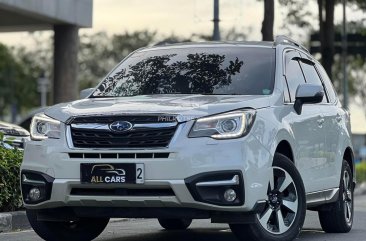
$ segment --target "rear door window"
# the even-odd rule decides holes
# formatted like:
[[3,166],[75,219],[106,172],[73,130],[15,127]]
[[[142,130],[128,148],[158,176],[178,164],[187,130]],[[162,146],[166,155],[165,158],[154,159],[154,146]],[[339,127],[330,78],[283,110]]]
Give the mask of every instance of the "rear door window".
[[325,94],[322,103],[326,103],[328,102],[327,100],[326,91],[324,91],[324,88],[323,84],[314,66],[315,65],[313,65],[300,61],[301,66],[306,80],[306,83],[308,83],[322,86]]

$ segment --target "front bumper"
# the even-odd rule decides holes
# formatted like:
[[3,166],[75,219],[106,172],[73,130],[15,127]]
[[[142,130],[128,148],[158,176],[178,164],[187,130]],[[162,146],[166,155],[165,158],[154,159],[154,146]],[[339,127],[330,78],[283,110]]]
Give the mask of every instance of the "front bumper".
[[[240,139],[228,140],[215,140],[208,138],[188,138],[180,133],[188,133],[190,127],[189,122],[181,125],[168,148],[145,150],[116,150],[94,149],[70,149],[65,139],[50,139],[38,142],[32,141],[27,144],[21,171],[31,170],[42,173],[54,178],[49,200],[34,204],[26,203],[26,208],[38,209],[64,207],[100,207],[153,208],[159,207],[170,208],[188,208],[219,211],[251,211],[261,199],[265,201],[268,184],[268,179],[272,162],[272,156],[260,143],[255,137],[250,134]],[[80,163],[142,163],[145,167],[145,184],[81,184],[80,179]],[[235,173],[240,175],[241,181],[239,186],[238,194],[241,199],[234,205],[205,200],[192,190],[190,183],[195,183],[192,178],[212,172],[226,173],[230,176]],[[132,190],[133,195],[116,195],[111,189],[125,189]],[[90,192],[86,194],[82,190],[95,188],[110,191],[101,195],[97,193]],[[171,190],[170,196],[163,192]],[[162,153],[169,153],[168,157]],[[226,176],[221,180],[227,180]]]

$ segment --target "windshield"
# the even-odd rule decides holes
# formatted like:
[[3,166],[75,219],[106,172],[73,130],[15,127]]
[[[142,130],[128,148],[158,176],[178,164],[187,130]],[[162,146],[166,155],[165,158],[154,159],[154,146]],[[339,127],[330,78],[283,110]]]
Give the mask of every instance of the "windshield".
[[196,47],[174,48],[153,49],[136,52],[121,63],[104,79],[91,96],[91,98],[102,97],[116,97],[157,94],[185,94],[240,95],[268,95],[272,93],[274,84],[275,50],[271,48],[249,47],[218,47]]

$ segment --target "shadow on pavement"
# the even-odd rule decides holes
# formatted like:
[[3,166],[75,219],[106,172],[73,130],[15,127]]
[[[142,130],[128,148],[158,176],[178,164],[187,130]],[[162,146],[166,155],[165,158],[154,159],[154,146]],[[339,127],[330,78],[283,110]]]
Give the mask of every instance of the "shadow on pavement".
[[230,229],[217,229],[211,228],[203,229],[199,229],[192,229],[184,231],[168,231],[164,230],[152,232],[121,237],[120,238],[116,237],[111,238],[103,239],[103,241],[161,241],[202,241],[206,240],[215,241],[238,241],[231,232]]
[[[167,241],[203,241],[207,240],[212,241],[238,241],[229,229],[218,229],[208,228],[206,229],[192,229],[185,231],[166,231],[164,230],[141,234],[136,234],[128,236],[103,239],[103,241]],[[320,229],[303,229],[300,234],[297,240],[332,240],[332,234],[328,234],[324,232]]]

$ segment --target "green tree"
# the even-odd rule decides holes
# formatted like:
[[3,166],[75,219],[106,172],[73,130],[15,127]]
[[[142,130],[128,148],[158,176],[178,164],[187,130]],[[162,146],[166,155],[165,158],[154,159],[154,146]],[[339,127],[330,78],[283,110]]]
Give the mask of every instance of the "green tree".
[[[341,0],[317,0],[318,11],[317,15],[318,19],[318,27],[320,36],[321,50],[321,61],[326,71],[333,81],[337,80],[331,77],[334,75],[333,70],[335,52],[334,48],[335,40],[335,29],[334,16],[335,6],[341,3]],[[279,3],[289,9],[288,11],[287,18],[289,24],[292,24],[302,28],[311,26],[308,16],[316,17],[314,15],[307,7],[309,4],[309,0],[279,0]],[[360,9],[364,11],[366,10],[366,0],[348,0],[348,7],[355,9]],[[313,31],[315,29],[310,29]]]
[[[0,118],[9,112],[11,104],[19,106],[19,111],[24,112],[32,108],[39,106],[39,94],[37,91],[37,80],[42,72],[52,81],[53,59],[52,38],[47,37],[40,33],[36,33],[28,35],[32,40],[32,48],[28,48],[20,46],[9,49],[5,45],[0,45]],[[92,34],[84,34],[80,36],[80,45],[78,58],[79,66],[79,72],[78,76],[79,88],[83,89],[96,86],[106,75],[118,63],[130,53],[139,48],[158,44],[194,41],[200,41],[211,40],[211,36],[195,34],[189,37],[183,37],[172,34],[167,36],[158,35],[155,31],[143,31],[127,32],[120,34],[109,35],[104,32]],[[245,40],[247,35],[234,29],[230,29],[222,34],[224,40]]]
[[[95,34],[82,35],[80,39],[79,62],[79,72],[78,77],[81,89],[93,87],[103,79],[110,70],[125,57],[136,49],[157,44],[162,45],[172,43],[196,41],[210,41],[213,36],[199,35],[194,34],[189,38],[178,36],[173,34],[169,36],[160,36],[155,32],[144,30],[145,31],[126,32],[122,34],[115,34],[111,36],[104,32],[95,33]],[[222,34],[224,40],[233,41],[246,39],[246,34],[237,32],[235,29],[230,29]]]
[[[320,37],[321,49],[321,61],[323,66],[328,74],[332,78],[332,67],[334,60],[334,14],[335,4],[339,1],[333,0],[316,0],[318,7],[318,20]],[[308,27],[312,26],[306,18],[307,16],[311,15],[314,17],[312,13],[306,8],[309,2],[308,0],[279,0],[279,3],[289,9],[286,18],[286,22],[302,28]]]
[[9,113],[11,109],[15,110],[17,109],[21,111],[37,105],[39,99],[35,96],[36,94],[36,79],[32,75],[33,73],[28,64],[21,59],[16,58],[8,48],[4,45],[0,44],[0,113],[0,118],[3,118],[5,114]]
[[144,31],[137,31],[130,33],[126,32],[123,34],[117,34],[110,36],[104,32],[88,35],[82,35],[80,39],[79,60],[79,77],[80,88],[82,89],[95,86],[113,67],[130,53],[139,48],[151,45],[152,43],[156,41],[156,32]]

